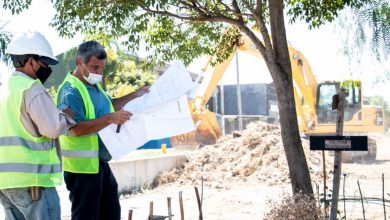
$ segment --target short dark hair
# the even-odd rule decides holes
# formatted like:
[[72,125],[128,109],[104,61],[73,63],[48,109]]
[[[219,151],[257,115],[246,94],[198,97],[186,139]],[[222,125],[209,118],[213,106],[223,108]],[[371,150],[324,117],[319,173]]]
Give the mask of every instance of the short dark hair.
[[99,59],[105,59],[107,58],[107,54],[103,46],[99,43],[97,41],[91,40],[92,41],[87,41],[79,45],[77,52],[77,58],[81,58],[84,63],[88,63],[91,57],[94,56]]
[[36,60],[40,59],[38,55],[29,54],[25,54],[23,55],[11,55],[11,58],[13,65],[15,68],[24,67],[24,66],[29,58],[31,57]]

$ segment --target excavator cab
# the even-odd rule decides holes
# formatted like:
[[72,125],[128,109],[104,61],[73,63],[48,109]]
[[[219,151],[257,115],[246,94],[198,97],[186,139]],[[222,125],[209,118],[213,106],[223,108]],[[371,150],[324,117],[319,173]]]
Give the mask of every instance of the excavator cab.
[[336,111],[332,111],[332,97],[339,92],[341,88],[346,89],[348,95],[346,99],[347,99],[347,103],[345,107],[344,119],[346,122],[352,120],[354,115],[361,110],[362,106],[361,85],[360,81],[354,80],[344,80],[346,81],[336,82],[335,81],[319,83],[317,89],[317,102],[316,104],[317,120],[319,124],[336,124]]

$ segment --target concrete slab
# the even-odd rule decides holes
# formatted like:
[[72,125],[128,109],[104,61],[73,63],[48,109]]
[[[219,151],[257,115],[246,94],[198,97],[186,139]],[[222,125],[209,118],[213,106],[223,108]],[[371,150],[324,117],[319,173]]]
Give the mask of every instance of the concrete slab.
[[143,187],[149,187],[152,183],[154,179],[157,175],[163,171],[167,171],[172,169],[173,167],[178,166],[188,160],[188,157],[186,151],[178,151],[174,149],[168,149],[166,153],[162,153],[161,150],[139,150],[127,156],[123,159],[119,161],[110,162],[110,166],[115,176],[118,183],[118,190],[120,194],[126,194],[133,191],[137,191]]

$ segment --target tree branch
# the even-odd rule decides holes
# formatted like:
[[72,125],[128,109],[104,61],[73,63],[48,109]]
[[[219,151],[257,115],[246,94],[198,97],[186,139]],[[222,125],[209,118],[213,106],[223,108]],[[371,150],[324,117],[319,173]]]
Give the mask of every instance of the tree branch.
[[238,14],[236,15],[238,18],[238,20],[244,24],[244,22],[243,18],[241,14],[241,11],[238,5],[237,0],[233,0],[232,3],[234,10],[232,11],[234,11]]
[[257,26],[258,24],[259,31],[261,34],[264,41],[264,43],[265,47],[271,49],[272,51],[272,45],[269,34],[268,30],[264,21],[264,18],[262,14],[261,13],[258,17],[256,14],[255,18]]
[[241,31],[246,34],[255,45],[257,49],[259,49],[261,54],[264,58],[264,59],[268,58],[266,56],[266,48],[262,42],[259,39],[253,32],[253,31],[246,26],[242,26],[244,27],[240,27]]
[[187,16],[183,16],[167,11],[165,11],[153,10],[147,7],[143,4],[140,4],[140,7],[145,11],[149,12],[153,14],[164,16],[167,16],[183,20],[191,21],[206,22],[214,22],[212,23],[218,22],[222,22],[227,23],[238,27],[242,24],[240,22],[231,18],[221,15],[217,16],[205,15],[199,15],[199,17]]
[[255,15],[262,14],[262,10],[263,4],[262,0],[257,0],[256,8],[254,12]]
[[242,0],[243,3],[248,10],[253,14],[255,14],[254,6],[252,5],[247,1],[246,0]]
[[189,3],[185,1],[179,1],[179,3],[180,3],[187,6],[188,7],[190,8],[188,9],[193,9],[197,11],[199,13],[205,15],[207,15],[206,11],[204,9],[206,8],[199,6],[201,5],[197,5],[197,1],[192,0],[191,2],[192,4]]

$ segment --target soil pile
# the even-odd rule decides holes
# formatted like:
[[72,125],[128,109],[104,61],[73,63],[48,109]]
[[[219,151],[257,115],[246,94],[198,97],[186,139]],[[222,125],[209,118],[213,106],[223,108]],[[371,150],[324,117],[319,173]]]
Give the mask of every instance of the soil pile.
[[[290,182],[288,166],[281,138],[280,128],[274,125],[261,122],[256,122],[248,125],[247,128],[240,133],[236,133],[223,137],[214,145],[209,145],[192,152],[189,162],[168,172],[163,173],[155,179],[154,186],[171,182],[200,184],[202,177],[205,185],[217,188],[230,188],[228,183],[235,182],[246,181],[263,182],[272,185]],[[322,156],[320,151],[310,151],[308,141],[302,139],[305,154],[312,180],[318,183],[321,182],[322,174]],[[325,169],[329,172],[331,167],[328,162]]]

